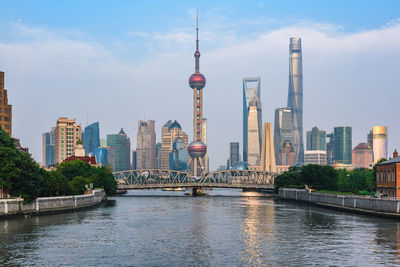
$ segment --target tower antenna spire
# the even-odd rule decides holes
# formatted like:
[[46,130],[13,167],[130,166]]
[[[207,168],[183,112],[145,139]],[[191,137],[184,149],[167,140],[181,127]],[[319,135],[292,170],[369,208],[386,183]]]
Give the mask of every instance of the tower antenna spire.
[[197,8],[196,15],[196,51],[199,51],[199,46],[198,31],[198,10]]

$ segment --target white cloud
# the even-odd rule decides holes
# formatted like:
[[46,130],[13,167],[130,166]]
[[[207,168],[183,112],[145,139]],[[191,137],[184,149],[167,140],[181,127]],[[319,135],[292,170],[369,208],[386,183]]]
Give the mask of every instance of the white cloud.
[[[400,26],[397,20],[379,29],[354,33],[344,33],[341,28],[333,25],[305,23],[251,36],[239,36],[238,32],[203,27],[201,33],[201,69],[207,79],[207,85],[204,90],[205,103],[204,116],[208,118],[209,151],[213,169],[226,162],[230,141],[242,141],[242,78],[248,76],[260,76],[262,86],[263,120],[273,122],[274,108],[286,106],[288,77],[288,45],[290,36],[302,36],[304,80],[304,130],[316,125],[330,132],[334,126],[347,125],[353,126],[353,146],[365,139],[369,128],[377,124],[389,126],[389,152],[400,144],[398,119],[397,115],[400,79],[397,62],[400,55]],[[186,81],[194,69],[194,38],[193,29],[172,31],[166,34],[131,32],[132,38],[144,38],[153,45],[150,52],[137,50],[130,53],[146,53],[141,62],[125,60],[136,55],[126,55],[125,59],[100,42],[76,39],[77,33],[66,34],[56,31],[20,25],[12,33],[21,36],[21,41],[8,42],[0,41],[0,68],[6,72],[6,86],[9,90],[9,101],[13,106],[14,136],[21,138],[23,145],[28,145],[37,160],[41,161],[41,134],[51,128],[59,116],[74,117],[85,126],[87,115],[90,122],[100,121],[102,136],[116,132],[123,126],[135,144],[135,129],[138,119],[155,119],[159,128],[169,119],[177,119],[187,133],[192,134],[192,92]],[[219,42],[215,47],[212,42]]]

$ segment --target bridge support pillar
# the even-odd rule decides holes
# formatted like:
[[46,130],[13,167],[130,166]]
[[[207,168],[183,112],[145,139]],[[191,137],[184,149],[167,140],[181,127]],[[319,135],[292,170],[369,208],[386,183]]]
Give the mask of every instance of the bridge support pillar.
[[192,196],[203,196],[205,195],[202,188],[198,187],[194,187],[192,190]]

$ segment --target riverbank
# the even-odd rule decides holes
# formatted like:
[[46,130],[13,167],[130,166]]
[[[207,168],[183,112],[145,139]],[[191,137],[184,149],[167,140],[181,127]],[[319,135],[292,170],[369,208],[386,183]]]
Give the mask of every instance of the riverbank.
[[309,192],[309,190],[301,189],[284,188],[279,190],[278,197],[284,199],[300,201],[314,204],[315,205],[328,208],[347,211],[384,217],[399,218],[400,220],[400,200],[394,199],[383,199],[345,195],[341,195]]
[[92,194],[78,195],[71,196],[51,197],[46,197],[38,198],[30,203],[26,204],[23,203],[23,199],[0,199],[0,217],[4,217],[20,215],[35,215],[51,213],[70,211],[76,210],[93,206],[100,204],[104,200],[106,199],[106,195],[104,189],[98,190],[93,190]]

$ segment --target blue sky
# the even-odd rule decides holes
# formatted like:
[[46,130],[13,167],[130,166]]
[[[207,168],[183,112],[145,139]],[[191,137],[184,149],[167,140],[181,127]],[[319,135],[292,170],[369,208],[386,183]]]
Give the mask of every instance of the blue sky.
[[[400,79],[398,69],[400,53],[400,1],[300,1],[149,1],[8,1],[2,3],[0,21],[0,69],[6,72],[6,87],[9,91],[9,101],[13,106],[14,137],[21,138],[23,145],[28,146],[36,159],[41,162],[41,134],[51,128],[60,115],[75,118],[84,125],[99,120],[102,137],[117,132],[123,126],[132,140],[132,147],[136,146],[136,124],[139,119],[155,119],[158,129],[167,119],[178,119],[190,137],[192,133],[191,110],[191,91],[186,82],[194,68],[194,11],[199,8],[201,68],[208,81],[205,90],[205,115],[208,119],[209,151],[213,169],[226,162],[230,140],[242,143],[241,104],[241,79],[248,76],[260,76],[264,121],[273,122],[274,109],[287,105],[288,43],[291,36],[301,36],[303,44],[304,92],[304,129],[309,131],[314,125],[331,132],[334,126],[353,125],[353,146],[366,139],[367,131],[375,125],[387,125],[389,129],[389,152],[400,145],[397,111]],[[34,119],[36,125],[33,130],[30,125]]]

